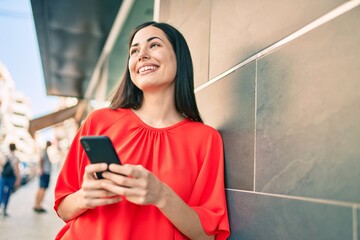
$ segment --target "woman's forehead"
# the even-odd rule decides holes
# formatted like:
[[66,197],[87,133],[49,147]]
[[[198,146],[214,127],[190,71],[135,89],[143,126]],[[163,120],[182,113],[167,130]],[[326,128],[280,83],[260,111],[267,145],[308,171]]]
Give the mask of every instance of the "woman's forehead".
[[135,34],[133,39],[131,43],[131,45],[138,44],[142,44],[140,43],[145,42],[149,39],[155,37],[159,38],[163,41],[166,41],[167,39],[167,38],[164,32],[160,29],[156,27],[152,26],[148,26],[146,27],[141,29]]

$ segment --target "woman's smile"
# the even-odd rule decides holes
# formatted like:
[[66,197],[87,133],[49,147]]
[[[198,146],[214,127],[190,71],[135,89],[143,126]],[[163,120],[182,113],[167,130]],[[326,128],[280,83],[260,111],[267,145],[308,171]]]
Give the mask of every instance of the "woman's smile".
[[137,72],[142,75],[152,72],[156,71],[159,67],[155,65],[144,65],[146,66],[141,66]]

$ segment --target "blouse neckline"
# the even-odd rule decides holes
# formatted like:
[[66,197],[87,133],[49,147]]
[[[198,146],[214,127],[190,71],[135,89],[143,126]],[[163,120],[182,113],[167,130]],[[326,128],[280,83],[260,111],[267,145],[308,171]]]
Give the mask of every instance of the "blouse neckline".
[[150,130],[157,131],[165,131],[176,128],[190,121],[188,118],[186,118],[172,125],[166,127],[160,128],[153,127],[147,124],[137,115],[135,113],[131,108],[127,108],[129,109],[124,109],[126,110],[130,112],[130,113],[136,121],[137,122],[145,128]]

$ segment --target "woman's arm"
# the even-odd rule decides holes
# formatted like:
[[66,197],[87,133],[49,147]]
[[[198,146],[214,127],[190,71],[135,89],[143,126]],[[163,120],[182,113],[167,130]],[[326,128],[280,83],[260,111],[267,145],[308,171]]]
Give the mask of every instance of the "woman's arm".
[[78,191],[68,195],[61,202],[57,210],[58,215],[65,221],[68,221],[79,216],[86,211],[87,211],[87,208],[81,203],[82,195],[82,189],[78,190]]
[[86,167],[81,188],[77,191],[65,197],[61,202],[57,210],[58,215],[65,221],[68,221],[75,218],[79,216],[88,210],[99,206],[111,204],[121,201],[121,197],[102,188],[101,182],[108,182],[108,180],[98,180],[95,176],[95,172],[107,170],[107,164],[91,164]]
[[165,185],[164,184],[163,195],[160,201],[157,206],[166,217],[173,223],[175,227],[185,235],[191,239],[214,239],[214,236],[210,236],[205,233],[202,226],[199,218],[196,212],[185,203],[172,189]]
[[140,165],[120,165],[112,164],[110,166],[110,170],[115,173],[105,172],[102,176],[111,181],[101,182],[101,186],[114,193],[120,195],[125,196],[128,201],[141,205],[147,205],[152,204],[159,208],[162,213],[168,218],[178,230],[191,239],[214,239],[214,236],[210,236],[206,234],[202,226],[199,218],[196,212],[189,206],[169,187],[158,179],[157,177]]

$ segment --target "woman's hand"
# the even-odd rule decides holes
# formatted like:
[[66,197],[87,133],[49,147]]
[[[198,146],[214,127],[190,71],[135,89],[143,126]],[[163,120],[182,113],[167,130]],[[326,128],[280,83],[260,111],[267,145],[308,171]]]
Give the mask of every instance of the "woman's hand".
[[156,176],[142,166],[140,165],[132,165],[128,164],[124,165],[111,164],[109,167],[110,172],[103,173],[103,177],[109,181],[104,181],[100,182],[101,187],[102,187],[110,192],[126,197],[127,200],[135,204],[144,205],[154,205],[158,207],[161,207],[167,187],[164,183],[159,180]]
[[169,187],[149,171],[140,165],[132,165],[128,164],[124,165],[110,164],[109,169],[110,171],[103,173],[103,177],[109,181],[103,181],[99,184],[105,189],[116,194],[123,196],[129,201],[135,204],[142,205],[155,205],[167,217],[169,221],[173,223],[176,228],[190,239],[214,239],[214,236],[207,235],[204,231],[197,213],[190,207]]
[[65,197],[61,202],[58,207],[57,211],[59,215],[64,221],[68,221],[77,217],[85,212],[89,209],[99,206],[107,205],[116,203],[122,200],[120,196],[103,188],[101,183],[105,183],[109,182],[109,180],[96,178],[96,172],[107,171],[107,163],[100,163],[98,164],[91,164],[85,167],[85,171],[83,176],[83,180],[81,188],[77,191]]
[[97,179],[95,174],[96,172],[105,171],[107,168],[107,164],[103,163],[97,164],[91,164],[85,167],[85,172],[83,178],[83,182],[80,190],[81,202],[82,208],[95,208],[93,207],[116,203],[122,200],[118,194],[111,192],[107,190],[102,187],[102,183],[106,183],[110,184],[109,180],[103,179]]

